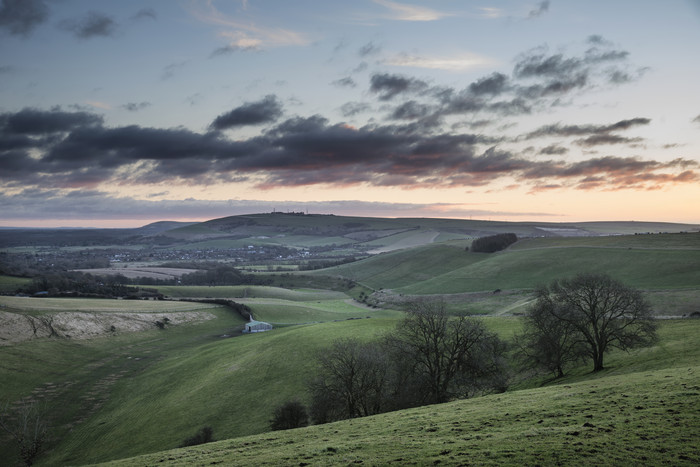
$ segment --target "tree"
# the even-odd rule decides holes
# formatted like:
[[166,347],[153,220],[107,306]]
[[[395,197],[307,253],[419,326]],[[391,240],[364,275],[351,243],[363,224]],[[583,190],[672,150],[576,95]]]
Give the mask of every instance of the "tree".
[[332,420],[360,417],[379,413],[383,411],[387,392],[389,365],[386,354],[377,342],[361,342],[356,339],[349,338],[335,341],[330,348],[324,351],[319,358],[321,368],[319,377],[311,384],[312,398],[312,414],[315,421],[321,423]]
[[451,397],[469,395],[476,389],[481,389],[495,385],[502,389],[505,384],[505,380],[496,381],[495,376],[506,374],[503,356],[505,347],[495,334],[489,332],[481,322],[464,316],[452,317],[446,312],[444,302],[420,300],[410,304],[407,317],[398,325],[396,331],[386,340],[396,360],[405,362],[413,376],[413,381],[420,385],[413,390],[419,391],[424,397],[424,403],[438,403],[448,401]]
[[541,368],[555,373],[556,377],[563,377],[565,365],[583,358],[586,350],[578,336],[575,326],[570,322],[562,320],[558,317],[562,312],[555,312],[553,308],[557,305],[548,298],[548,289],[540,287],[536,292],[537,301],[526,313],[523,319],[523,332],[515,337],[516,344],[520,351],[520,360],[526,365],[536,368]]
[[554,281],[548,288],[544,288],[538,299],[539,306],[548,307],[553,316],[575,329],[579,339],[586,345],[588,355],[592,358],[595,372],[604,369],[604,354],[613,348],[627,350],[651,345],[655,342],[657,325],[652,315],[650,306],[639,291],[629,287],[605,274],[589,274],[578,275],[570,279]]
[[306,406],[297,400],[292,400],[284,403],[275,408],[272,419],[270,421],[270,428],[273,430],[283,430],[303,427],[308,425],[309,417]]
[[45,415],[34,403],[24,403],[12,410],[7,402],[0,410],[0,427],[10,435],[17,446],[19,450],[19,454],[23,462],[28,466],[32,465],[43,448],[46,440],[48,430]]

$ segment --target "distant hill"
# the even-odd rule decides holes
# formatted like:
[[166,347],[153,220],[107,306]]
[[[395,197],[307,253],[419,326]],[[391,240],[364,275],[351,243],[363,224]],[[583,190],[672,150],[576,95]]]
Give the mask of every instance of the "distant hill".
[[231,247],[246,244],[272,244],[301,247],[332,245],[352,245],[356,249],[371,253],[383,252],[457,239],[470,239],[500,233],[514,232],[520,237],[574,237],[644,233],[695,231],[700,230],[700,225],[653,222],[591,222],[571,223],[515,222],[428,218],[377,218],[295,213],[265,213],[225,217],[163,231],[160,235],[184,242],[201,242],[215,240],[218,247],[226,247],[228,241]]

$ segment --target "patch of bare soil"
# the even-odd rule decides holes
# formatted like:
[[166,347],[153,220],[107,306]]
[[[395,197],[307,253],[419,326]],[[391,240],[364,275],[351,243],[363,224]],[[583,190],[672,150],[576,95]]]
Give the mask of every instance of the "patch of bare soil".
[[153,329],[160,326],[166,326],[210,320],[215,318],[214,314],[204,311],[167,312],[163,313],[131,313],[117,312],[113,313],[69,312],[63,312],[52,314],[42,314],[38,316],[0,311],[0,345],[9,345],[32,339],[49,337],[79,339],[86,339],[124,332],[135,332]]

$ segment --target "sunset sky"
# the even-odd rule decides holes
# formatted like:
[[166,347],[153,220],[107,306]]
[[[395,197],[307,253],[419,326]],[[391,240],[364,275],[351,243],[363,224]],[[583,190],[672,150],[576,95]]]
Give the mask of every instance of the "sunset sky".
[[556,222],[608,220],[700,223],[700,0],[638,1],[293,0],[0,0],[0,226],[82,226],[133,227],[160,220],[202,220],[244,213],[291,210],[325,214],[394,217],[437,217]]

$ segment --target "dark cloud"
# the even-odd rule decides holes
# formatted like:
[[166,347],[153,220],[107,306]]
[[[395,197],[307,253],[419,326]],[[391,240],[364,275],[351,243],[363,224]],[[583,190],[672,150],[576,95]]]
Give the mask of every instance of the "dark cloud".
[[38,135],[70,131],[74,129],[101,124],[104,119],[100,116],[86,112],[66,112],[56,109],[49,112],[31,108],[26,108],[18,112],[0,114],[0,127],[3,135],[18,134]]
[[142,101],[144,102],[132,103],[127,103],[121,106],[123,108],[131,112],[135,112],[143,109],[148,107],[152,105],[150,102],[148,102]]
[[593,135],[586,138],[574,140],[574,143],[580,146],[590,147],[602,145],[629,144],[641,143],[643,139],[638,137],[634,138],[623,137],[618,135],[606,134],[596,134],[598,135]]
[[[354,128],[318,116],[288,118],[257,136],[235,141],[218,132],[198,133],[181,128],[163,129],[129,126],[110,128],[103,126],[101,117],[83,112],[25,110],[17,113],[1,115],[0,158],[4,186],[58,188],[92,187],[116,179],[125,184],[170,182],[183,184],[252,181],[263,187],[321,184],[395,186],[481,186],[499,179],[514,179],[538,187],[553,185],[591,187],[595,183],[606,189],[630,187],[654,187],[672,183],[696,182],[697,161],[678,159],[666,163],[636,158],[605,157],[573,162],[561,160],[538,161],[528,159],[496,146],[502,138],[484,135],[443,133],[436,127],[424,124],[388,125],[377,124]],[[280,109],[274,104],[268,111],[253,112],[267,107],[261,103],[277,101],[266,98],[259,102],[245,105],[222,117],[221,125],[268,120]],[[628,128],[644,122],[634,119],[591,128],[612,130]],[[554,125],[554,133],[590,137],[597,134]],[[553,146],[541,153],[556,155],[565,152]]]
[[568,125],[554,124],[541,127],[525,136],[526,139],[532,139],[542,137],[549,137],[560,136],[564,137],[577,136],[589,136],[586,138],[577,140],[577,144],[587,146],[591,146],[599,144],[614,144],[638,142],[642,139],[634,138],[624,138],[610,133],[627,130],[631,128],[650,124],[651,120],[647,118],[635,118],[633,119],[624,120],[608,125]]
[[98,12],[90,11],[82,19],[67,19],[62,21],[59,25],[60,28],[70,32],[76,37],[80,39],[89,39],[95,37],[108,37],[114,35],[117,29],[117,23],[110,17]]
[[539,152],[539,154],[546,155],[562,155],[567,154],[569,150],[566,148],[561,146],[553,145],[549,145],[549,146],[542,148]]
[[691,121],[695,123],[700,123],[700,115],[697,116]]
[[[146,184],[166,182],[176,184],[249,182],[265,188],[321,184],[341,186],[359,185],[417,187],[459,187],[482,186],[497,180],[529,186],[535,191],[560,187],[587,189],[655,188],[669,184],[696,182],[698,175],[698,162],[681,158],[670,162],[611,156],[593,158],[580,153],[584,160],[572,158],[567,150],[603,145],[638,144],[644,140],[623,134],[651,124],[648,118],[633,118],[607,123],[544,125],[515,139],[502,135],[510,120],[503,117],[546,112],[565,98],[573,101],[577,91],[585,87],[606,85],[606,72],[627,60],[627,54],[609,49],[602,38],[588,41],[589,50],[579,56],[552,55],[539,51],[518,58],[511,74],[495,73],[481,77],[461,89],[435,86],[414,77],[391,74],[373,74],[368,85],[372,102],[349,102],[339,109],[348,118],[375,107],[385,110],[385,119],[371,119],[363,126],[331,121],[323,115],[282,117],[284,108],[274,94],[242,105],[213,119],[208,132],[197,132],[181,128],[160,129],[137,126],[106,127],[101,116],[85,111],[65,112],[58,108],[47,111],[32,109],[0,114],[0,154],[4,187],[93,188],[101,183]],[[266,124],[255,136],[232,139],[222,130]],[[515,153],[510,145],[533,140],[529,148]],[[560,83],[573,82],[581,75],[584,83],[567,86]],[[462,130],[479,127],[476,135]]]
[[533,19],[531,18],[536,18],[541,16],[549,11],[550,2],[547,0],[540,2],[535,9],[531,10],[528,14],[528,18]]
[[49,10],[45,1],[41,0],[2,0],[0,7],[0,29],[4,30],[12,35],[26,37],[38,26],[46,21],[49,15]]
[[413,101],[408,101],[395,108],[391,115],[391,118],[399,120],[414,120],[428,116],[431,110],[429,106]]
[[493,74],[480,79],[469,85],[469,89],[472,94],[479,95],[487,94],[497,96],[507,89],[508,78],[506,75],[499,73],[493,73]]
[[13,67],[9,66],[0,66],[0,74],[6,74],[11,73],[14,71]]
[[427,83],[417,79],[394,74],[382,73],[384,74],[374,74],[370,80],[370,91],[379,95],[379,100],[390,100],[401,94],[410,93],[414,93],[422,91],[428,88]]
[[283,112],[282,105],[275,95],[269,95],[257,102],[247,103],[226,113],[219,116],[212,122],[211,127],[216,130],[220,130],[249,125],[254,125],[273,122],[280,118]]

